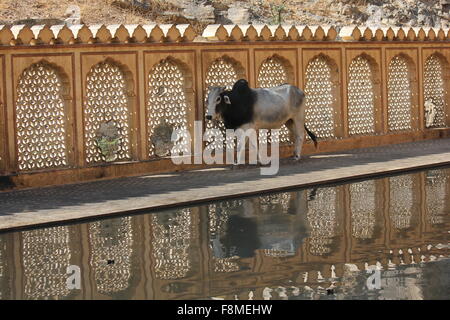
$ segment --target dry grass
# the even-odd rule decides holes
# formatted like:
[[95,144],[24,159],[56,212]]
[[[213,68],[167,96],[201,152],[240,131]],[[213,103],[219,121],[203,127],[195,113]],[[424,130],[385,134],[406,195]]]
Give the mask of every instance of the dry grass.
[[144,12],[132,8],[120,7],[115,0],[13,0],[0,0],[0,21],[11,23],[15,21],[31,18],[32,19],[45,19],[54,18],[64,20],[63,16],[68,6],[73,4],[80,7],[82,20],[86,24],[107,24],[126,23],[131,24],[135,23],[166,22],[171,19],[160,14],[162,12],[173,11],[178,9],[164,1],[156,0],[151,0],[150,10]]

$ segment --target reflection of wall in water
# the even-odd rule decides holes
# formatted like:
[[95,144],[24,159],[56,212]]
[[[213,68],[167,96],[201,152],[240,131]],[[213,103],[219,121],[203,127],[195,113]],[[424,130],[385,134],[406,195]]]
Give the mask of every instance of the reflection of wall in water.
[[67,278],[66,269],[70,262],[71,254],[69,246],[69,228],[65,226],[48,228],[22,232],[22,255],[25,281],[24,286],[25,297],[29,299],[40,299],[50,297],[57,298],[61,298],[69,294],[66,283]]
[[421,288],[420,279],[422,276],[422,270],[420,267],[413,266],[405,268],[402,268],[398,270],[390,270],[382,271],[381,276],[381,289],[379,293],[380,295],[379,299],[387,299],[385,300],[398,299],[419,300],[423,299]]
[[390,198],[389,209],[389,214],[391,221],[392,226],[397,229],[408,229],[411,225],[413,213],[414,200],[413,193],[414,192],[413,185],[413,177],[410,175],[405,175],[403,176],[389,177]]
[[305,190],[296,192],[287,192],[263,196],[259,197],[259,206],[255,212],[261,213],[257,216],[258,222],[258,234],[261,244],[261,248],[266,256],[278,257],[282,257],[295,255],[296,251],[301,244],[306,236],[306,228],[304,219],[306,204]]
[[376,196],[376,187],[374,179],[366,181],[355,183],[349,185],[350,197],[351,220],[352,226],[352,236],[358,239],[370,239],[373,237],[376,220],[375,218],[376,202],[375,198]]
[[190,209],[183,209],[171,212],[167,212],[151,215],[151,223],[153,234],[152,249],[153,247],[153,256],[155,260],[155,275],[157,279],[180,279],[186,277],[191,268],[190,251],[190,247],[193,236],[192,227],[192,218]]
[[288,213],[291,197],[291,193],[284,192],[286,193],[281,193],[265,195],[259,197],[260,208],[259,212],[264,213]]
[[101,293],[112,293],[121,291],[128,288],[131,275],[131,265],[133,236],[132,223],[131,217],[125,217],[123,218],[111,219],[95,222],[89,225],[89,235],[91,247],[91,265],[94,270],[97,291]]
[[308,206],[307,219],[309,224],[310,230],[309,249],[311,254],[316,255],[323,255],[331,252],[330,244],[332,244],[335,234],[337,226],[336,209],[337,190],[333,187],[329,187],[327,188],[323,188],[308,190]]
[[[245,217],[246,213],[244,204],[247,204],[248,200],[231,200],[227,201],[223,201],[208,206],[208,220],[210,243],[212,249],[213,259],[213,268],[215,272],[233,272],[239,270],[239,267],[236,260],[244,253],[244,256],[248,255],[248,250],[243,250],[247,252],[239,252],[239,248],[237,243],[234,243],[234,234],[230,234],[230,232],[237,231],[248,228],[248,219],[238,217],[237,215],[242,212]],[[237,223],[243,224],[242,228],[237,226]],[[236,221],[241,219],[243,221]]]
[[6,257],[7,259],[6,252],[6,243],[3,239],[1,235],[0,236],[0,300],[4,299],[3,294],[10,291],[6,289]]
[[448,176],[445,171],[439,170],[431,170],[426,173],[426,199],[427,217],[427,221],[431,224],[438,224],[444,222],[444,218],[447,200],[447,188]]

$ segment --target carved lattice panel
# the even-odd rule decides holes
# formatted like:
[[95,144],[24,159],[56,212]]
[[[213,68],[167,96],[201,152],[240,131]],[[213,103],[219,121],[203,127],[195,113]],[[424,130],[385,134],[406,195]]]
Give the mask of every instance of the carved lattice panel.
[[449,182],[449,178],[448,174],[444,171],[438,170],[431,170],[427,172],[426,179],[426,197],[427,219],[430,224],[435,224],[444,223],[444,219],[446,212],[447,200],[448,196],[447,191],[447,186]]
[[131,275],[133,234],[132,223],[131,217],[120,218],[105,220],[92,223],[89,226],[89,236],[91,248],[91,257],[90,262],[94,272],[96,285],[98,293],[112,293],[121,291],[128,288]]
[[[276,57],[272,57],[265,60],[261,65],[258,76],[258,83],[259,87],[264,88],[270,88],[274,87],[279,86],[288,82],[288,78],[287,71],[284,65]],[[290,143],[290,136],[288,128],[284,124],[280,129],[278,140],[279,143]],[[269,131],[266,135],[262,132],[258,132],[260,143],[264,143],[271,142],[272,138]]]
[[[238,73],[235,66],[229,61],[223,58],[219,58],[213,62],[210,66],[207,71],[205,83],[206,84],[205,88],[212,87],[225,87],[230,91],[234,84],[238,80]],[[221,149],[227,145],[231,148],[234,147],[234,142],[230,139],[226,140],[223,144],[219,142],[214,140],[214,138],[208,137],[206,144],[207,148]],[[215,132],[221,132],[223,139],[225,139],[226,135],[226,130],[222,121],[217,123],[212,121],[206,121],[206,130],[215,130]],[[207,91],[205,95],[205,107],[207,104],[207,97],[209,92]],[[205,110],[205,116],[207,111]]]
[[329,188],[321,188],[314,191],[308,190],[308,205],[307,220],[310,226],[309,247],[310,253],[318,256],[327,254],[331,252],[330,246],[333,241],[337,226],[336,209],[337,189],[331,187]]
[[434,104],[436,113],[432,127],[443,127],[446,125],[445,121],[446,117],[445,110],[446,105],[445,98],[445,89],[443,75],[444,71],[444,67],[440,59],[437,56],[433,55],[426,60],[424,72],[424,101],[430,101]]
[[189,209],[183,209],[164,215],[151,215],[151,222],[153,233],[153,257],[155,260],[155,274],[157,279],[180,279],[186,277],[192,266],[190,254],[190,248],[193,237],[193,229],[191,213]]
[[87,77],[86,92],[86,100],[84,108],[84,120],[86,159],[87,163],[97,163],[107,160],[96,143],[96,137],[101,124],[112,120],[118,130],[119,139],[118,142],[117,160],[123,160],[130,159],[130,138],[129,117],[127,87],[124,74],[120,67],[112,63],[106,62],[102,62],[92,67]]
[[388,73],[388,125],[390,131],[410,130],[412,127],[412,95],[409,74],[409,68],[407,60],[400,56],[395,56],[389,64]]
[[17,156],[19,170],[32,170],[48,168],[62,167],[67,165],[66,134],[66,127],[65,118],[66,114],[65,105],[63,98],[63,87],[61,79],[54,68],[45,63],[36,63],[25,70],[20,77],[17,91],[16,114]]
[[372,78],[373,77],[370,65],[368,60],[360,56],[352,61],[349,67],[348,100],[348,117],[349,135],[356,135],[371,134],[375,132],[375,119],[374,96],[374,88]]
[[[149,96],[147,105],[148,123],[149,155],[154,157],[155,151],[151,139],[155,127],[164,122],[164,121],[175,129],[188,130],[188,105],[185,92],[185,77],[181,68],[175,63],[169,60],[164,60],[152,68],[149,74]],[[183,152],[188,153],[190,144],[185,134],[182,139],[177,141],[172,150],[176,154]]]
[[335,101],[333,94],[332,71],[328,61],[323,57],[317,57],[309,63],[306,69],[306,84],[305,88],[306,102],[306,107],[305,118],[306,126],[319,137],[324,138],[331,138],[335,137],[334,124],[334,111],[333,104]]
[[62,226],[58,227],[48,228],[22,232],[22,236],[23,242],[22,247],[22,251],[24,274],[25,279],[24,288],[25,298],[30,299],[61,298],[66,296],[70,293],[66,283],[67,277],[66,270],[70,263],[71,254],[69,246],[69,231],[68,227]]
[[350,184],[349,188],[350,196],[351,219],[352,227],[352,236],[358,239],[369,239],[373,237],[376,220],[375,218],[376,202],[375,203],[376,187],[374,180],[367,181]]
[[392,226],[398,229],[406,229],[410,227],[413,213],[413,181],[411,176],[399,176],[395,177],[389,177],[390,195],[390,202],[389,213],[391,221]]

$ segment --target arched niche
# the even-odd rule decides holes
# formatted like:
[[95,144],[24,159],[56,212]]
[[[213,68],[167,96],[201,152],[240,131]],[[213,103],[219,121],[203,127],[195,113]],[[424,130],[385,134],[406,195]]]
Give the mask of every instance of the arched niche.
[[[157,62],[150,70],[148,75],[147,116],[147,126],[149,149],[149,157],[155,156],[155,150],[152,141],[152,137],[155,127],[166,122],[175,129],[188,130],[190,127],[190,113],[192,110],[192,93],[193,77],[191,71],[185,63],[170,56]],[[183,139],[174,146],[173,152],[178,153],[184,151],[189,153],[189,141]]]
[[[236,81],[240,79],[246,78],[245,70],[240,62],[226,55],[222,56],[217,58],[210,63],[206,71],[205,80],[205,106],[204,115],[207,111],[207,99],[209,91],[208,88],[213,87],[225,87],[230,90]],[[225,136],[225,128],[222,122],[216,124],[209,120],[206,124],[206,130],[212,130],[210,129],[220,130],[224,138]],[[223,147],[211,138],[206,143],[207,147],[215,148],[217,149]],[[233,141],[226,141],[225,143],[230,146],[233,145]]]
[[[132,159],[131,138],[132,108],[134,104],[134,85],[133,76],[131,72],[126,66],[111,58],[107,58],[102,61],[98,62],[92,66],[86,76],[85,100],[83,108],[84,132],[85,162],[89,164],[101,163],[107,161],[122,161]],[[111,159],[110,156],[105,149],[100,148],[99,144],[103,143],[101,139],[112,141],[117,144],[117,149],[115,152],[115,157]],[[113,123],[113,127],[116,132],[111,134],[113,138],[106,136],[104,132],[100,130],[101,126],[107,123]]]
[[340,125],[339,107],[337,103],[338,99],[339,83],[339,78],[338,67],[335,60],[324,54],[319,54],[310,59],[306,66],[305,77],[305,87],[306,103],[305,122],[308,128],[321,138],[335,138],[340,135],[337,130]]
[[395,132],[412,130],[416,128],[418,113],[416,106],[417,95],[412,93],[416,89],[417,80],[414,73],[416,71],[414,62],[410,56],[403,53],[399,53],[391,58],[387,66],[388,70],[387,74],[388,82],[387,80],[388,124],[388,130],[391,132]]
[[378,130],[377,126],[380,91],[379,80],[379,68],[377,63],[373,57],[365,53],[362,53],[352,59],[348,67],[347,96],[347,111],[348,131],[350,136],[355,135],[366,135],[375,134]]
[[435,111],[434,121],[429,125],[425,124],[426,127],[444,127],[449,126],[449,106],[448,102],[449,97],[448,93],[450,89],[450,66],[446,57],[438,52],[434,52],[425,58],[423,79],[424,97],[424,105],[428,100],[433,104]]
[[70,116],[70,81],[64,70],[55,64],[43,59],[28,66],[23,70],[18,78],[17,84],[15,106],[15,129],[17,165],[19,170],[26,171],[66,167],[70,164],[70,151],[68,137],[69,127],[67,120]]

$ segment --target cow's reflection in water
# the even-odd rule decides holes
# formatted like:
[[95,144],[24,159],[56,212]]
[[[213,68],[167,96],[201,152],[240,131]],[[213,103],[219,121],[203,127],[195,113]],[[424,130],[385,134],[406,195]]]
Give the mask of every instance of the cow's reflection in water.
[[210,241],[214,258],[228,258],[232,257],[247,258],[255,256],[255,250],[264,250],[265,254],[279,256],[294,255],[299,247],[307,236],[307,231],[305,223],[306,199],[303,191],[282,193],[255,198],[242,200],[232,205],[224,203],[215,208],[214,213],[217,220],[227,221],[220,232],[211,235]]

